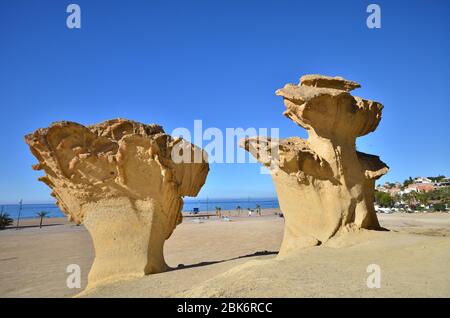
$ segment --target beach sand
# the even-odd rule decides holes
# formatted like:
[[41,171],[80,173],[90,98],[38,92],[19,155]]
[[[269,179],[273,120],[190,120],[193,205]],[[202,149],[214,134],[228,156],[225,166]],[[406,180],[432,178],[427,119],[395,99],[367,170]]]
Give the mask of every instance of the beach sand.
[[[91,290],[81,295],[96,297],[208,297],[212,296],[229,297],[367,297],[450,297],[450,277],[449,273],[450,253],[450,213],[384,214],[378,216],[382,225],[392,231],[352,233],[322,246],[305,249],[285,258],[275,258],[283,236],[284,219],[275,215],[278,209],[263,210],[263,216],[248,217],[244,210],[239,217],[231,212],[231,221],[220,220],[215,217],[201,220],[188,217],[177,227],[165,246],[166,261],[174,270],[133,280],[120,282]],[[73,297],[82,291],[86,285],[88,272],[93,260],[94,252],[89,235],[83,226],[76,226],[63,219],[45,219],[43,228],[38,228],[39,219],[21,221],[22,228],[18,230],[11,228],[0,231],[0,297]],[[81,267],[82,289],[69,289],[66,285],[66,267],[71,264],[77,264]],[[368,264],[378,264],[381,269],[381,288],[370,289],[365,285],[368,275],[366,271]]]

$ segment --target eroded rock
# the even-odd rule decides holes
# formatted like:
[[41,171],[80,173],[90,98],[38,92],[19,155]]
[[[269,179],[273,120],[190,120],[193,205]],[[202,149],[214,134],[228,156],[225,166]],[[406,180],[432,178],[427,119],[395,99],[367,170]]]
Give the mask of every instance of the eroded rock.
[[206,152],[180,138],[173,138],[165,133],[160,125],[147,125],[124,119],[114,119],[92,126],[85,126],[72,122],[58,122],[45,129],[39,129],[24,138],[39,163],[32,168],[45,171],[46,175],[39,179],[50,187],[60,209],[76,224],[84,223],[92,238],[95,249],[95,259],[88,277],[90,287],[102,282],[160,272],[168,269],[163,254],[163,246],[182,219],[183,196],[196,196],[205,182],[209,169]]
[[338,77],[330,77],[318,75],[306,75],[301,78],[299,85],[287,84],[284,88],[277,90],[276,94],[283,97],[286,109],[283,114],[308,131],[308,136],[306,140],[296,137],[279,140],[261,137],[247,138],[240,142],[242,146],[271,171],[281,209],[286,219],[284,238],[280,251],[281,256],[297,248],[318,245],[343,232],[358,229],[381,229],[374,208],[374,190],[375,180],[387,173],[388,167],[377,156],[366,154],[356,151],[355,141],[357,137],[365,135],[375,130],[379,123],[383,106],[379,103],[353,96],[348,92],[361,86],[357,83]]

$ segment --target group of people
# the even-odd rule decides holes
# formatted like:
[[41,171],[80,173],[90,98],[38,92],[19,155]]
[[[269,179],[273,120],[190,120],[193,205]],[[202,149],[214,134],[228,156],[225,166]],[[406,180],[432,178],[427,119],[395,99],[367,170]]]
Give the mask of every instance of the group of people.
[[248,208],[248,216],[251,217],[253,212],[256,212],[258,216],[261,216],[261,209],[258,205],[255,209],[252,209]]
[[[258,216],[262,216],[261,207],[258,205],[256,205],[255,209],[252,209],[248,208],[248,215],[250,218],[253,214],[255,211]],[[222,218],[222,210],[220,207],[216,207],[216,215],[217,217]],[[236,209],[236,210],[238,213],[239,216],[242,210],[242,209],[239,205]],[[230,217],[230,213],[229,211],[229,215]]]

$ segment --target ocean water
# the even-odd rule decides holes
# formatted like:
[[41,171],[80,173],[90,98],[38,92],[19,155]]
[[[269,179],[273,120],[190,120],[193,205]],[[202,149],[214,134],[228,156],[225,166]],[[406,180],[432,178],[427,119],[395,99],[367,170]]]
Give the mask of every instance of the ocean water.
[[[37,213],[41,211],[45,211],[49,213],[47,217],[60,217],[64,216],[64,215],[55,204],[23,204],[20,213],[20,218],[33,218],[37,217]],[[10,215],[14,219],[18,218],[20,207],[17,203],[17,205],[0,205],[0,211],[2,210]]]
[[258,203],[262,208],[279,208],[279,204],[277,198],[252,198],[250,199],[223,199],[197,200],[185,199],[184,204],[183,211],[187,212],[191,212],[194,208],[198,208],[200,212],[201,211],[215,211],[216,206],[221,207],[222,211],[231,210],[235,210],[238,205],[244,210],[248,208],[254,209]]
[[[277,198],[250,198],[248,199],[185,199],[183,209],[184,212],[191,212],[194,208],[198,208],[200,212],[215,211],[215,207],[221,207],[222,211],[230,210],[234,210],[238,205],[245,210],[248,208],[254,209],[258,203],[263,208],[278,208],[279,204]],[[20,218],[33,218],[37,217],[37,213],[41,211],[49,212],[48,217],[62,217],[64,215],[55,204],[27,204],[23,203],[21,211],[20,209],[20,205],[0,205],[0,212],[3,208],[3,211],[8,213],[12,218],[17,219],[20,210]]]

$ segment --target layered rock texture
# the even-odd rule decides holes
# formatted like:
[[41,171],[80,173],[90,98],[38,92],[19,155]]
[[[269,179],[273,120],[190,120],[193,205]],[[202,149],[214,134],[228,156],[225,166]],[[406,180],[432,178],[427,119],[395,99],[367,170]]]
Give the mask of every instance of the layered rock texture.
[[309,136],[306,140],[296,137],[279,140],[261,137],[249,138],[242,141],[240,145],[253,155],[271,171],[281,208],[286,220],[284,237],[280,252],[281,256],[299,248],[318,245],[343,232],[359,229],[380,229],[374,206],[374,190],[375,180],[387,173],[388,167],[376,156],[358,152],[355,145],[356,138],[367,134],[375,130],[380,121],[383,106],[377,102],[350,95],[351,90],[360,87],[358,83],[339,77],[331,77],[319,75],[304,75],[298,85],[288,84],[283,88],[276,91],[276,95],[282,96],[286,107],[285,115],[307,131]]
[[114,119],[92,126],[85,126],[72,122],[58,122],[45,129],[39,129],[25,137],[26,142],[39,163],[32,168],[45,171],[46,175],[39,179],[50,187],[60,209],[76,224],[84,223],[92,238],[96,255],[88,278],[90,287],[102,282],[160,272],[167,269],[163,254],[163,246],[182,219],[183,196],[196,196],[206,180],[209,169],[206,152],[180,138],[173,138],[165,133],[160,125],[147,125],[124,119]]

